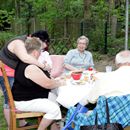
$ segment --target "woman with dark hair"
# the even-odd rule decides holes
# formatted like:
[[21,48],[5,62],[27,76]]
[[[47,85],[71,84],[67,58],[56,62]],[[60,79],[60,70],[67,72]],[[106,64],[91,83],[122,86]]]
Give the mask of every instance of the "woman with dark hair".
[[50,41],[49,36],[47,32],[43,30],[39,30],[41,31],[38,31],[32,34],[31,37],[38,37],[42,40],[43,44],[43,48],[40,55],[38,59],[39,63],[44,64],[45,64],[45,65],[50,67],[50,68],[49,72],[51,70],[52,66],[52,61],[49,55],[48,50],[49,43]]

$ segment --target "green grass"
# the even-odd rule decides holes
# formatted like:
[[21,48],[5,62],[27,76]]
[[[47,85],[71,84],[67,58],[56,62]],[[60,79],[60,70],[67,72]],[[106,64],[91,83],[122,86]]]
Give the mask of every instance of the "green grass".
[[[7,126],[6,121],[3,114],[3,104],[4,98],[1,94],[1,91],[0,93],[0,130],[7,130]],[[27,122],[32,122],[30,123],[34,124],[36,123],[36,119],[34,118],[30,119],[26,119]],[[32,130],[34,130],[33,128]]]
[[0,130],[7,130],[7,126],[3,113],[3,96],[0,95]]

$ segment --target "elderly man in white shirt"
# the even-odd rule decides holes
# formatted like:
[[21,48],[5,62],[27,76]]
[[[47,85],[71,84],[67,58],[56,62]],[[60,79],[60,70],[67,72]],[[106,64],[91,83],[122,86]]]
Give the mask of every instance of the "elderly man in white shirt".
[[93,103],[95,103],[97,100],[99,96],[103,95],[107,97],[114,96],[118,96],[123,95],[130,94],[130,52],[129,50],[125,50],[120,52],[116,55],[115,62],[118,68],[117,70],[107,73],[100,79],[97,80],[94,87],[93,87],[88,96],[88,102]]

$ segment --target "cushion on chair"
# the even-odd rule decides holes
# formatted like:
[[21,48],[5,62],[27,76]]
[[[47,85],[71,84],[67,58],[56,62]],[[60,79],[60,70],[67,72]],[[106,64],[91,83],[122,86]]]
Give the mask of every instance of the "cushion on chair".
[[52,61],[52,65],[51,76],[55,78],[59,76],[63,73],[64,69],[63,67],[64,59],[64,55],[50,55]]

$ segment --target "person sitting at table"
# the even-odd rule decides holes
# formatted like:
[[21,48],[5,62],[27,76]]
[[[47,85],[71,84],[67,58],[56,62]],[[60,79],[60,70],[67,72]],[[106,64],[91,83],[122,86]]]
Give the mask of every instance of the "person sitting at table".
[[90,96],[87,97],[89,97],[88,101],[92,103],[95,103],[97,100],[99,96],[104,95],[107,97],[114,96],[118,96],[128,94],[130,94],[130,76],[129,78],[130,70],[130,52],[129,50],[125,50],[120,52],[116,55],[115,59],[115,63],[117,67],[117,69],[116,70],[105,74],[101,79],[100,77],[97,81],[96,79],[95,85],[90,92]]
[[89,68],[90,67],[94,67],[93,58],[91,52],[90,52],[84,49],[88,48],[87,47],[89,43],[89,39],[85,36],[80,36],[77,40],[77,48],[75,49],[73,49],[69,51],[68,52],[65,57],[64,61],[64,65],[65,71],[81,70],[85,70]]
[[[15,71],[14,83],[12,89],[13,99],[14,97],[16,109],[21,110],[19,111],[24,111],[41,112],[45,113],[45,114],[39,125],[38,130],[43,130],[52,123],[53,120],[57,120],[61,119],[61,112],[59,106],[55,103],[48,99],[49,98],[48,96],[49,92],[51,89],[59,87],[65,85],[65,82],[62,80],[55,80],[50,78],[49,72],[38,67],[37,65],[24,63],[24,62],[20,60],[17,65]],[[38,59],[39,56],[42,48],[41,46],[41,42],[39,39],[35,38],[28,37],[25,42],[25,47],[29,55],[35,58],[36,59]]]
[[[86,100],[86,103],[93,103],[93,104],[97,102],[96,108],[94,109],[90,115],[86,115],[81,113],[77,115],[74,122],[76,125],[75,129],[78,130],[80,129],[81,124],[84,125],[94,125],[95,119],[95,114],[96,112],[100,114],[100,116],[98,119],[99,122],[97,123],[102,124],[104,121],[104,111],[105,101],[107,97],[109,107],[111,108],[109,112],[110,117],[110,122],[116,122],[120,123],[123,127],[127,127],[125,126],[130,125],[130,116],[129,112],[130,104],[130,62],[130,51],[128,50],[123,50],[116,55],[115,59],[115,63],[117,67],[118,68],[114,71],[107,73],[103,74],[105,75],[95,81],[95,85],[92,88],[89,93]],[[69,119],[69,116],[74,112],[75,108],[74,107],[69,109],[67,118]]]

